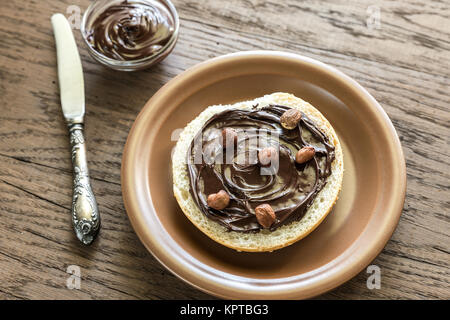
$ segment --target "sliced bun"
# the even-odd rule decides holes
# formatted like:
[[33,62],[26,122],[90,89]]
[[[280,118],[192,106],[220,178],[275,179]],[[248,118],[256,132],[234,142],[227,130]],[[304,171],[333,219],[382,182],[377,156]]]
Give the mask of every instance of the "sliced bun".
[[[182,210],[187,217],[195,226],[212,239],[221,244],[239,251],[256,252],[271,251],[285,247],[305,237],[319,225],[331,210],[338,198],[343,178],[343,154],[339,140],[334,130],[326,118],[312,105],[293,95],[285,93],[274,93],[249,101],[241,102],[231,105],[216,105],[208,107],[196,118],[187,125],[181,134],[174,151],[172,159],[173,163],[173,188],[174,194]],[[335,147],[335,159],[332,164],[332,173],[327,179],[327,184],[319,193],[302,219],[282,226],[273,231],[263,230],[257,233],[248,233],[229,231],[223,226],[207,217],[201,212],[190,193],[190,183],[188,171],[186,165],[186,156],[190,145],[194,137],[203,126],[205,122],[215,114],[228,109],[240,109],[249,110],[257,103],[258,109],[271,104],[282,105],[298,109],[307,115],[328,137],[330,141]]]

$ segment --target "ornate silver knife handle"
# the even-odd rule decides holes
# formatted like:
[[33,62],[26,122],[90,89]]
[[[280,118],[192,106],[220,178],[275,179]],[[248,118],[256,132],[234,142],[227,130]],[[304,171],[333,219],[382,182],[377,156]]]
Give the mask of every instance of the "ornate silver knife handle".
[[92,243],[98,233],[100,226],[100,218],[98,210],[97,203],[90,184],[86,155],[86,147],[83,132],[83,123],[69,123],[70,139],[72,150],[72,160],[74,173],[73,180],[74,185],[73,192],[73,197],[71,213],[73,226],[77,237],[83,244],[88,245]]

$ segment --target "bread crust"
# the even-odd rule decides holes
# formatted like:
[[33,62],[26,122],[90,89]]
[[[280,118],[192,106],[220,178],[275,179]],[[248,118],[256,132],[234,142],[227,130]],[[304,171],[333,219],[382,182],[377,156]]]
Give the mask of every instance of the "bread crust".
[[[249,101],[241,102],[231,105],[218,105],[208,107],[195,119],[188,124],[181,134],[174,151],[172,159],[173,181],[173,187],[174,195],[187,218],[199,229],[209,237],[220,244],[238,251],[253,252],[262,252],[273,251],[290,245],[307,236],[320,224],[331,211],[337,200],[342,186],[344,166],[342,148],[336,133],[326,118],[315,108],[305,101],[290,94],[278,92]],[[185,162],[187,150],[195,135],[202,127],[205,122],[214,114],[229,109],[250,109],[257,103],[258,109],[271,104],[283,105],[298,109],[306,114],[328,137],[335,148],[335,159],[332,164],[332,174],[328,177],[326,185],[318,194],[301,220],[292,222],[282,226],[273,231],[263,230],[257,233],[245,233],[227,230],[224,226],[206,217],[199,209],[189,191],[189,178]]]

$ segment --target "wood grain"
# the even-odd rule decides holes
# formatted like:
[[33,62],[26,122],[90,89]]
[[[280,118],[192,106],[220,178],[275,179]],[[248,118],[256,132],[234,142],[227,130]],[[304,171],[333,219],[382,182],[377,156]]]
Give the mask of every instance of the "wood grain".
[[[317,298],[322,299],[450,299],[450,130],[449,83],[450,51],[450,3],[446,1],[423,2],[419,1],[317,1],[209,0],[174,0],[181,18],[181,34],[175,50],[165,61],[148,70],[127,74],[115,72],[101,67],[90,58],[82,44],[80,34],[76,32],[85,74],[87,114],[86,131],[90,172],[103,220],[100,237],[91,248],[82,248],[74,237],[70,222],[72,175],[67,130],[61,114],[56,69],[56,56],[50,20],[51,13],[66,12],[69,5],[77,5],[84,11],[90,2],[85,0],[46,1],[25,1],[11,0],[0,3],[0,95],[2,104],[0,116],[0,299],[206,299],[213,298],[186,284],[164,269],[144,248],[131,228],[122,203],[120,180],[120,167],[122,151],[130,127],[145,102],[165,83],[188,67],[212,57],[241,50],[268,49],[299,53],[333,65],[358,81],[382,104],[397,129],[406,158],[408,179],[407,196],[401,220],[391,240],[373,263],[382,269],[382,289],[369,290],[366,286],[367,274],[363,272],[342,286]],[[70,264],[81,266],[81,290],[66,289],[67,268]],[[380,9],[380,29],[368,29],[367,22],[369,5]]]

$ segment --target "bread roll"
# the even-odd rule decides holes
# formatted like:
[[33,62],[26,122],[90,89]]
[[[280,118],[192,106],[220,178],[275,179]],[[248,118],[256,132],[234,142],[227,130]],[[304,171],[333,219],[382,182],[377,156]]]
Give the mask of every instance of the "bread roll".
[[[334,130],[326,118],[312,105],[293,95],[279,92],[264,96],[250,101],[240,102],[230,105],[216,105],[208,107],[185,127],[178,140],[172,158],[173,180],[173,192],[182,210],[188,219],[200,230],[213,240],[223,245],[238,251],[255,252],[273,251],[287,246],[305,237],[320,224],[331,210],[337,200],[342,185],[344,168],[342,149],[338,138]],[[226,227],[207,217],[199,208],[190,192],[190,181],[189,174],[186,164],[187,152],[195,136],[203,126],[213,115],[229,109],[237,109],[250,110],[257,104],[256,110],[269,105],[280,105],[300,110],[328,137],[329,141],[335,148],[335,158],[331,164],[331,175],[326,179],[327,183],[318,194],[302,218],[279,227],[273,231],[263,229],[255,233],[250,233],[234,231],[228,231]]]

